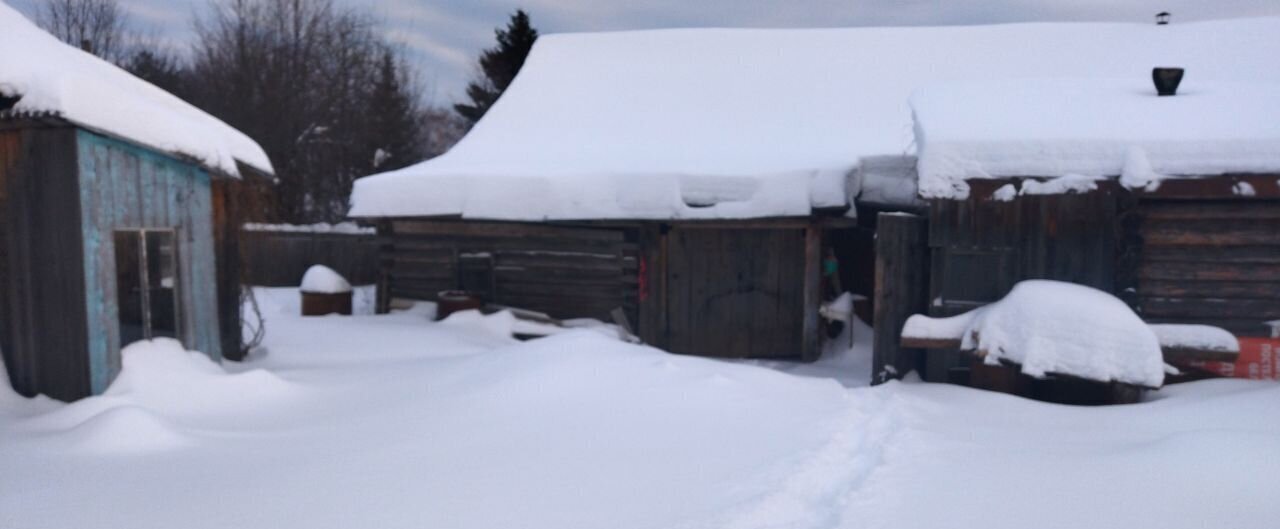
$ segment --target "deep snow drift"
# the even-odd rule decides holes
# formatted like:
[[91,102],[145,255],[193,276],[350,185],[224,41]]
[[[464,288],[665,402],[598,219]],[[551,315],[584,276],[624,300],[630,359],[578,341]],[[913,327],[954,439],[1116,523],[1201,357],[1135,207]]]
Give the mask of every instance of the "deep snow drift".
[[274,296],[259,292],[269,328],[264,348],[242,364],[215,365],[164,340],[126,351],[124,371],[107,395],[67,405],[0,394],[0,527],[47,528],[413,528],[924,527],[1272,527],[1280,512],[1272,494],[1280,468],[1280,385],[1245,381],[1211,381],[1162,389],[1151,403],[1105,408],[1066,407],[951,386],[908,383],[849,389],[829,379],[798,376],[740,363],[676,356],[583,330],[523,343],[475,326],[431,323],[428,309],[378,316],[304,318],[272,302],[296,300],[277,289]]

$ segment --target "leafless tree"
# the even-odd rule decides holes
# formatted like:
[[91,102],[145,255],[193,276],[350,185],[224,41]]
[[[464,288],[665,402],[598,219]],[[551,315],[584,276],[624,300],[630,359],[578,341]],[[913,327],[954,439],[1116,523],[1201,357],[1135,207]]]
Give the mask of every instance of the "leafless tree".
[[[378,151],[394,152],[399,159],[417,161],[423,154],[383,144],[420,146],[413,138],[387,138],[384,123],[396,121],[387,112],[416,115],[420,94],[415,83],[394,83],[392,96],[402,98],[408,105],[385,105],[387,64],[403,69],[404,63],[378,33],[376,22],[362,11],[336,6],[332,0],[233,0],[212,6],[210,13],[197,21],[198,39],[192,55],[192,101],[251,136],[263,146],[275,164],[280,182],[277,191],[280,220],[295,222],[337,221],[344,216],[353,179],[375,172]],[[416,129],[404,133],[416,136]]]
[[432,106],[424,109],[420,115],[423,122],[423,155],[427,158],[435,157],[447,151],[463,137],[471,126],[470,122],[450,109]]
[[126,27],[125,16],[116,0],[45,0],[37,15],[37,23],[61,40],[107,60],[117,62],[123,58]]

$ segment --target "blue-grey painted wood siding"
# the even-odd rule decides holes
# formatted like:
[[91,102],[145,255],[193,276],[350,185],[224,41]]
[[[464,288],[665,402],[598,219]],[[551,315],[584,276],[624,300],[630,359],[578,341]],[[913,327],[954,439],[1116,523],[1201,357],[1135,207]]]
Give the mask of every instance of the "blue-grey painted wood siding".
[[91,386],[96,395],[104,390],[120,369],[120,354],[113,230],[133,228],[170,228],[176,231],[179,258],[178,299],[181,334],[186,348],[204,352],[216,361],[221,358],[216,291],[215,259],[213,242],[210,174],[198,166],[124,142],[80,129],[78,133],[79,173],[85,260],[84,264]]

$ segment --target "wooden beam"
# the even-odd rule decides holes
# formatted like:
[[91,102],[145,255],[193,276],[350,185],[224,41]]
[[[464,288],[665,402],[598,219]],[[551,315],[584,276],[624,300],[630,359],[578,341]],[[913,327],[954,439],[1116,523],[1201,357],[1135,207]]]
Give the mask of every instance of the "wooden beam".
[[803,299],[804,311],[801,353],[802,360],[808,362],[816,360],[821,354],[819,311],[821,300],[822,229],[813,225],[807,225],[804,231],[804,256]]
[[903,336],[900,341],[900,346],[904,348],[921,349],[961,349],[962,341],[958,338],[953,339],[945,338],[919,338]]
[[[389,271],[380,267],[378,269],[375,296],[375,310],[377,314],[387,314],[390,310],[391,298],[389,284]],[[376,228],[378,236],[390,240],[392,236],[392,230],[390,221],[377,221]],[[392,254],[394,250],[393,243],[389,242],[381,246],[378,251],[381,256],[388,256]]]
[[1239,355],[1239,352],[1234,352],[1206,349],[1183,347],[1163,347],[1162,352],[1164,360],[1169,363],[1175,364],[1190,361],[1200,361],[1235,362]]
[[638,335],[645,343],[658,347],[663,347],[665,343],[665,298],[663,288],[662,277],[665,273],[665,264],[663,260],[662,243],[665,236],[658,225],[645,225],[639,229],[639,278],[642,284],[638,286],[638,298],[639,322]]
[[[1238,356],[1238,352],[1232,352],[1213,349],[1167,346],[1162,348],[1162,355],[1165,362],[1172,363],[1191,361],[1209,361],[1234,362]],[[979,356],[984,356],[974,351],[962,349],[961,340],[957,338],[926,338],[903,336],[900,341],[900,345],[905,348],[944,350],[958,350]]]

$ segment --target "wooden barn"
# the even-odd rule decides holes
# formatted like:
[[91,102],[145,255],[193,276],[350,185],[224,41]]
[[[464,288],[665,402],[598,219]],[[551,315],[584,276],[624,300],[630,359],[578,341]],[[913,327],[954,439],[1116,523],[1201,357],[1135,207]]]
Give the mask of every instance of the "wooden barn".
[[[939,28],[869,28],[813,30],[683,30],[555,35],[540,37],[518,77],[490,111],[451,152],[413,167],[356,181],[350,215],[377,225],[382,242],[379,293],[383,311],[396,299],[433,300],[440,290],[460,288],[480,293],[491,302],[545,312],[556,317],[608,318],[620,306],[643,341],[679,353],[734,357],[817,358],[823,349],[822,304],[843,289],[869,297],[897,296],[927,282],[929,269],[893,256],[876,266],[875,229],[881,245],[927,234],[879,212],[945,212],[946,206],[922,201],[917,189],[911,99],[914,90],[942,81],[1075,76],[1092,79],[1145,76],[1158,57],[1173,57],[1203,76],[1280,81],[1280,74],[1248,65],[1265,63],[1271,51],[1256,45],[1276,24],[1266,20],[1202,23],[1163,27],[1126,24],[1048,24]],[[992,59],[991,49],[1020,49],[1018,54]]]
[[[914,98],[920,153],[918,167],[921,194],[929,198],[924,215],[881,218],[881,259],[921,272],[909,288],[883,293],[885,320],[878,322],[877,362],[901,374],[916,368],[930,381],[963,381],[967,375],[965,355],[898,351],[895,341],[907,314],[955,315],[1001,299],[1019,280],[1052,279],[1092,286],[1123,299],[1148,323],[1204,324],[1223,328],[1238,336],[1268,337],[1267,321],[1280,319],[1280,94],[1272,84],[1186,82],[1186,95],[1159,97],[1148,79],[1131,83],[1089,80],[1077,81],[983,83],[928,89]],[[974,104],[968,108],[954,104],[959,99]]]
[[213,181],[236,178],[242,171],[271,172],[270,164],[258,146],[237,131],[155,87],[47,35],[7,7],[0,9],[0,125],[0,272],[0,346],[13,388],[25,395],[43,394],[67,401],[104,391],[121,367],[120,348],[137,340],[169,336],[218,360],[222,355],[215,262]]

